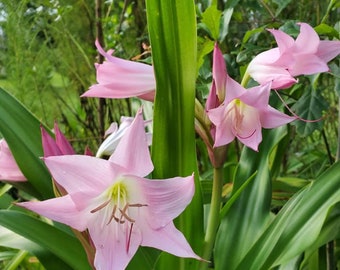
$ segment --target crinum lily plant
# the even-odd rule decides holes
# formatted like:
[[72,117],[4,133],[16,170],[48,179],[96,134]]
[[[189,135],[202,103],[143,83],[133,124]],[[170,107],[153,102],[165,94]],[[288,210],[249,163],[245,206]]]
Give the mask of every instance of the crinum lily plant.
[[[204,28],[210,35],[198,57],[197,40],[197,8],[192,1],[149,1],[146,5],[152,64],[119,58],[112,49],[105,50],[103,39],[99,37],[94,43],[102,60],[95,64],[96,81],[81,95],[81,99],[125,99],[133,104],[131,115],[121,115],[121,124],[113,123],[102,137],[94,155],[87,148],[84,154],[78,154],[56,123],[51,131],[4,89],[0,91],[0,131],[3,137],[0,141],[0,178],[4,183],[2,196],[12,185],[23,192],[8,209],[0,211],[0,237],[8,247],[22,248],[1,235],[8,235],[23,242],[24,255],[34,254],[46,269],[113,270],[133,269],[186,270],[303,269],[325,244],[330,243],[335,249],[340,221],[337,214],[340,197],[340,166],[337,161],[314,180],[280,176],[288,163],[286,149],[293,139],[294,131],[290,126],[300,122],[319,121],[323,119],[305,119],[294,111],[296,92],[310,84],[310,91],[316,91],[317,80],[322,76],[333,76],[337,69],[331,63],[340,53],[340,41],[329,35],[327,40],[322,40],[311,25],[302,22],[294,24],[297,34],[292,36],[281,29],[270,28],[260,34],[274,37],[276,44],[252,57],[236,77],[231,67],[229,56],[223,52],[226,48],[216,32],[222,19],[216,5],[212,5],[203,15]],[[205,75],[207,92],[199,92],[197,78],[203,70],[210,70]],[[275,204],[278,200],[274,188],[285,195],[283,204]],[[145,107],[152,108],[152,119],[146,116]],[[213,12],[217,17],[208,24],[207,19]],[[204,58],[206,62],[197,65]]]

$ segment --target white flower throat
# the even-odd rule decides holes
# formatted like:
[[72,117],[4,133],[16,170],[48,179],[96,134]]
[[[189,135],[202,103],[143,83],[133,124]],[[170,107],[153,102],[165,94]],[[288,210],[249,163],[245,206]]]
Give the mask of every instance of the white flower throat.
[[[147,204],[137,203],[129,204],[129,194],[127,185],[122,180],[115,183],[107,189],[100,195],[96,199],[97,203],[100,200],[101,204],[90,211],[92,214],[96,213],[100,211],[104,211],[103,215],[100,219],[104,222],[102,226],[106,225],[106,226],[110,225],[113,220],[118,225],[122,225],[124,229],[126,236],[126,250],[128,253],[132,232],[133,226],[135,222],[135,218],[131,216],[130,209],[133,208],[138,208],[148,206]],[[119,226],[115,226],[118,231]],[[117,235],[120,232],[116,231]]]

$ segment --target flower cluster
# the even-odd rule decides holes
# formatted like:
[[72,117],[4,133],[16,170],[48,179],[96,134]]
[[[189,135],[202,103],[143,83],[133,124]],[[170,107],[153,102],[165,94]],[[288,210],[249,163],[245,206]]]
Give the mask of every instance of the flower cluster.
[[[191,201],[195,188],[193,175],[163,179],[147,179],[154,167],[149,153],[150,133],[146,135],[142,109],[139,109],[134,118],[123,117],[119,129],[116,123],[110,128],[110,134],[98,150],[96,156],[86,155],[77,155],[56,124],[54,140],[45,129],[41,128],[44,153],[43,160],[50,172],[57,189],[57,197],[43,201],[30,201],[17,204],[51,219],[68,225],[80,232],[88,231],[90,238],[89,243],[95,250],[95,257],[90,259],[96,269],[125,269],[140,245],[153,247],[181,257],[201,259],[192,249],[181,232],[175,228],[173,221],[186,207]],[[269,30],[279,46],[259,54],[249,64],[247,72],[259,85],[249,88],[240,84],[228,75],[223,55],[217,44],[214,46],[212,71],[213,77],[209,95],[201,115],[195,115],[201,119],[207,119],[205,128],[211,141],[203,139],[210,150],[225,146],[236,138],[246,146],[257,152],[262,139],[262,128],[272,129],[289,123],[298,118],[287,115],[269,105],[271,90],[287,88],[298,82],[297,76],[329,71],[327,63],[340,53],[340,41],[321,41],[312,27],[304,23],[300,23],[300,33],[296,40],[280,30]],[[96,48],[107,59],[102,63],[96,64],[97,83],[81,96],[86,97],[115,98],[137,97],[150,101],[154,101],[156,85],[153,67],[149,65],[118,58],[112,55],[112,50],[105,52],[97,41]],[[5,141],[0,140],[0,179],[12,181],[25,181]],[[210,159],[215,153],[211,151]]]

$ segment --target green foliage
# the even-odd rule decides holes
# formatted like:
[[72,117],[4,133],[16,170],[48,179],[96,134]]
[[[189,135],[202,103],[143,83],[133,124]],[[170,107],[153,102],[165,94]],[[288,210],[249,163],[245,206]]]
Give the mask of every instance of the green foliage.
[[[41,123],[21,104],[17,100],[2,89],[0,87],[0,132],[6,140],[19,166],[26,177],[30,181],[26,184],[25,182],[23,185],[27,186],[27,191],[32,193],[33,196],[46,199],[53,197],[53,193],[50,175],[40,159],[43,155],[40,129]],[[27,132],[28,129],[31,132]]]
[[[152,149],[152,157],[155,168],[153,174],[153,178],[161,178],[173,177],[177,175],[186,176],[196,173],[195,181],[196,185],[195,194],[191,204],[179,218],[177,224],[195,250],[201,250],[203,234],[203,216],[202,201],[196,162],[194,119],[196,66],[197,56],[197,47],[195,13],[194,3],[190,1],[174,1],[170,0],[164,1],[151,1],[147,1],[148,25],[152,50],[154,71],[157,85],[154,109],[154,127],[153,132],[158,136],[153,136]],[[159,269],[169,269],[181,265],[180,270],[193,267],[198,263],[192,260],[186,260],[179,263],[180,259],[163,254],[158,262]],[[195,232],[191,229],[195,226]]]
[[[114,55],[127,59],[135,58],[150,63],[150,53],[142,46],[152,44],[152,58],[157,84],[157,94],[155,103],[154,134],[152,150],[155,167],[154,177],[185,176],[195,172],[196,194],[190,207],[176,222],[176,226],[183,231],[195,251],[200,255],[203,241],[203,226],[206,221],[212,190],[212,167],[204,144],[194,133],[194,97],[205,103],[211,82],[211,52],[216,41],[223,51],[229,75],[240,82],[249,61],[258,53],[276,46],[274,38],[266,29],[278,27],[294,37],[300,32],[296,22],[308,22],[323,39],[339,39],[339,1],[244,0],[198,1],[192,1],[148,0],[146,6],[143,0],[125,1],[100,1],[101,18],[96,17],[95,0],[62,0],[56,1],[36,0],[0,1],[1,16],[0,25],[0,133],[6,139],[20,168],[28,179],[28,183],[0,184],[0,210],[0,220],[0,269],[89,269],[85,253],[78,240],[64,226],[33,217],[11,204],[18,199],[46,199],[54,196],[50,176],[40,159],[42,155],[40,126],[43,122],[50,126],[56,120],[80,154],[88,144],[96,150],[109,123],[119,120],[121,115],[131,115],[136,102],[128,100],[103,100],[79,98],[95,81],[95,69],[93,63],[100,61],[94,46],[94,40],[101,35],[104,50],[115,49]],[[259,153],[243,147],[237,142],[230,144],[223,169],[224,175],[220,225],[210,266],[217,270],[231,269],[290,269],[326,269],[326,257],[332,255],[339,268],[340,264],[338,245],[340,217],[339,204],[339,163],[332,164],[339,158],[338,104],[340,93],[340,75],[339,60],[335,59],[330,65],[331,73],[309,77],[309,81],[301,77],[298,85],[280,92],[288,106],[304,121],[298,120],[287,127],[264,132]],[[183,260],[144,246],[138,251],[127,269],[198,269],[199,262],[189,259]],[[336,253],[327,252],[326,244],[335,240]],[[199,266],[207,270],[207,265],[204,261]],[[309,122],[322,117],[322,121]],[[253,86],[256,82],[250,81],[248,85]]]
[[[305,86],[303,95],[300,98],[294,105],[292,108],[297,115],[301,118],[307,121],[296,121],[292,124],[296,126],[296,127],[299,134],[304,137],[310,135],[315,129],[321,130],[323,128],[321,119],[322,117],[322,112],[326,110],[328,107],[327,101],[326,101],[318,90],[314,90]],[[312,120],[314,122],[308,122]]]
[[86,255],[79,241],[73,236],[57,228],[32,217],[17,211],[4,210],[0,210],[0,225],[1,225],[22,236],[44,247],[63,261],[57,260],[56,261],[53,268],[58,269],[55,267],[66,267],[70,269],[78,269],[80,270],[91,269],[87,261]]

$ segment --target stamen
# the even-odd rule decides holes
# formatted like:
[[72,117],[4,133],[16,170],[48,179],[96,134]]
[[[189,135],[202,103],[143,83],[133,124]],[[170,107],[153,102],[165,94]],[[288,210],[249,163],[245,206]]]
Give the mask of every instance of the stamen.
[[109,201],[105,201],[105,202],[94,209],[90,211],[90,213],[94,213],[102,209],[106,206],[111,202],[111,199],[107,200]]
[[127,242],[126,247],[126,251],[128,254],[129,251],[131,239],[133,224],[135,223],[131,223],[129,233]]
[[117,209],[117,205],[114,205],[110,218],[107,224],[106,224],[107,226],[110,222],[111,224],[112,219],[113,219],[117,222],[119,222],[119,220],[115,215],[115,213]]
[[290,113],[299,120],[303,121],[304,122],[310,123],[317,122],[321,121],[324,117],[318,118],[320,119],[312,120],[304,119],[300,117],[295,113],[292,110],[279,94],[277,91],[278,90],[274,90],[277,95],[281,101]]
[[123,217],[130,222],[133,223],[135,222],[135,220],[129,217],[126,213],[127,207],[128,209],[128,204],[122,209],[124,210],[119,209],[119,212],[120,210],[122,216],[121,217],[120,221],[122,221],[122,219]]
[[139,204],[128,204],[128,207],[139,207],[148,206],[148,204],[141,204],[137,203]]
[[241,138],[242,139],[247,139],[251,137],[255,134],[256,130],[256,128],[249,136],[243,137],[241,136],[237,133],[236,132],[237,137]]

